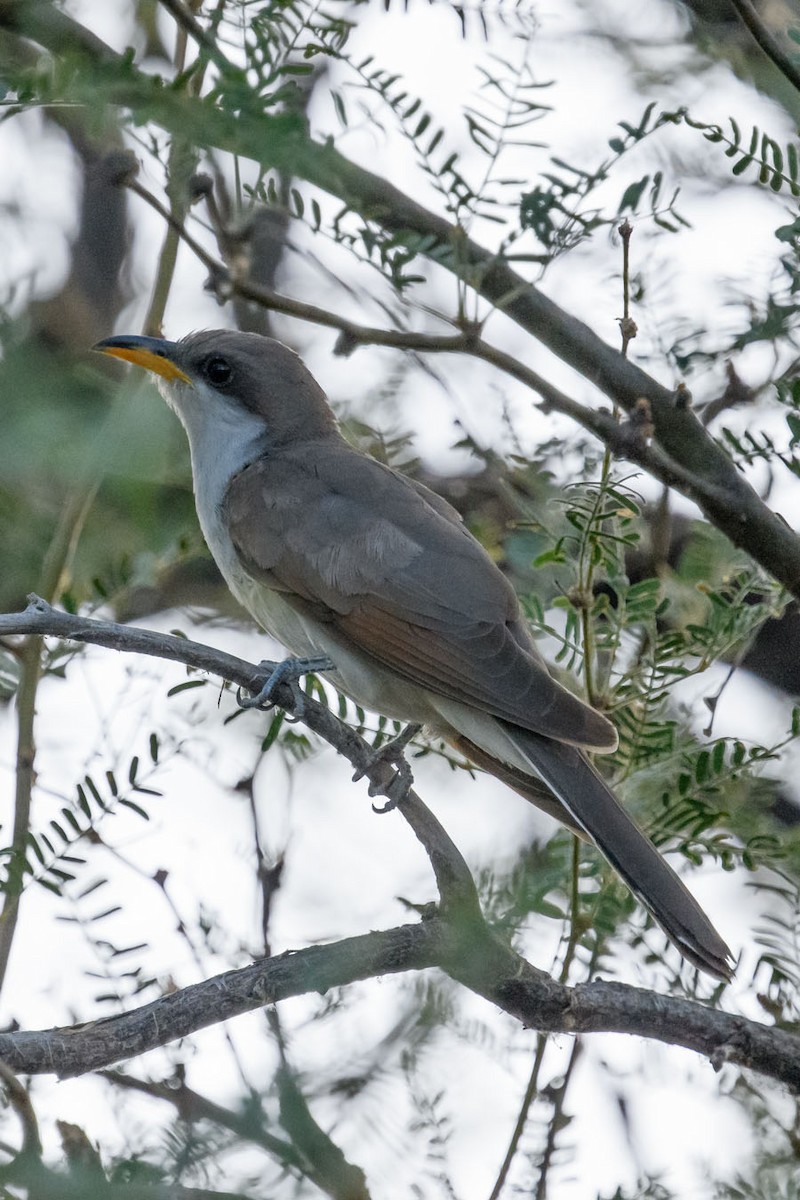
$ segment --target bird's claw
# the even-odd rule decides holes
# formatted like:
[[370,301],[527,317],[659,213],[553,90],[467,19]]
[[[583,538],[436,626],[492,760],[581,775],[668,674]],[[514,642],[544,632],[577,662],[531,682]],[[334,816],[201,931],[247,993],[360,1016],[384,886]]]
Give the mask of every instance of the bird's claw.
[[287,683],[291,688],[295,701],[295,716],[302,716],[304,701],[304,696],[298,685],[300,679],[304,674],[334,669],[334,663],[327,655],[313,658],[288,658],[277,663],[267,660],[261,662],[258,667],[268,673],[266,680],[258,692],[246,693],[250,690],[241,686],[237,690],[237,701],[241,708],[267,711],[275,705],[273,697],[275,689],[282,683]]
[[381,792],[388,797],[385,804],[380,805],[372,804],[372,809],[376,814],[381,815],[391,811],[406,798],[414,782],[412,770],[405,759],[401,758],[394,764],[396,770],[395,775],[387,787],[382,789],[373,784],[369,786],[368,793],[371,797]]
[[388,798],[386,804],[379,806],[373,805],[373,811],[380,814],[390,811],[406,796],[413,783],[413,773],[403,755],[409,743],[422,727],[418,724],[408,724],[401,733],[378,749],[371,752],[353,777],[354,783],[368,774],[379,764],[387,764],[395,768],[395,775],[387,786],[371,781],[367,792],[372,797],[384,793]]

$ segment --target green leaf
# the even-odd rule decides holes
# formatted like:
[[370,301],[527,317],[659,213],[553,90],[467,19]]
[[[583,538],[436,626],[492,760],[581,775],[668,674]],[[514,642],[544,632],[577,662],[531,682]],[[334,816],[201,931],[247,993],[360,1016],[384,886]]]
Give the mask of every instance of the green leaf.
[[77,785],[78,801],[78,805],[86,817],[91,820],[92,815],[92,811],[84,789],[81,785]]
[[[273,717],[267,732],[261,744],[261,749],[262,753],[266,753],[271,747],[277,739],[286,716],[284,710],[278,710]],[[344,716],[341,712],[339,716]]]
[[754,161],[754,155],[745,155],[732,167],[732,175],[737,176],[742,175]]
[[708,751],[704,750],[698,754],[695,765],[695,778],[698,783],[704,783],[709,777],[710,755]]
[[49,823],[51,828],[61,840],[65,844],[69,842],[69,839],[62,826],[55,820],[51,819]]
[[193,679],[181,683],[169,689],[166,696],[170,698],[182,692],[195,688],[206,686],[206,680],[198,679]]
[[715,774],[719,774],[722,770],[725,764],[726,748],[726,743],[723,739],[716,743],[712,752],[712,765]]
[[80,836],[84,832],[73,811],[67,808],[62,808],[61,813],[62,817],[72,828],[74,833]]
[[45,856],[42,851],[36,838],[32,833],[28,835],[27,843],[40,865],[44,866],[46,861]]
[[562,564],[566,561],[566,555],[564,549],[563,544],[559,543],[557,545],[534,558],[532,565],[535,569],[552,563]]
[[648,174],[638,181],[629,185],[621,198],[617,212],[619,216],[628,210],[632,212],[636,212],[644,192],[650,181],[650,176]]
[[338,90],[332,90],[330,93],[336,114],[342,126],[347,128],[348,124],[348,120],[345,102],[341,94]]
[[[150,820],[150,816],[144,808],[133,801],[129,798],[123,797],[119,797],[118,803],[134,812],[144,820]],[[136,788],[137,792],[145,792],[144,788]]]
[[108,806],[102,797],[98,789],[93,780],[90,776],[86,775],[84,778],[84,783],[86,787],[92,795],[93,798],[100,808],[106,810]]

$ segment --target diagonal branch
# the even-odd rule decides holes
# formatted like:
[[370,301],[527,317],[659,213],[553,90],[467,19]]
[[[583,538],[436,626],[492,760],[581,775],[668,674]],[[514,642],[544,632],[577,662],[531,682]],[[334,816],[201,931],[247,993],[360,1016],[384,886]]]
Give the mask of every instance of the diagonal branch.
[[[693,478],[693,497],[709,520],[796,596],[800,596],[800,539],[782,517],[770,510],[740,473],[726,452],[708,433],[689,407],[676,402],[675,394],[609,345],[584,323],[563,310],[517,272],[503,256],[466,237],[462,229],[412,199],[386,179],[346,159],[331,142],[314,141],[302,119],[290,113],[265,111],[258,96],[249,103],[238,68],[219,64],[223,82],[230,82],[236,110],[228,111],[212,97],[186,97],[136,69],[46,0],[31,4],[0,0],[0,29],[33,38],[59,57],[67,47],[81,57],[83,67],[74,97],[68,90],[65,99],[88,104],[96,68],[105,101],[128,109],[172,133],[301,178],[336,197],[369,222],[398,237],[424,240],[425,254],[458,277],[631,415],[643,397],[648,403],[657,440],[665,455]],[[118,79],[109,78],[109,65],[123,66]]]
[[169,1103],[174,1107],[181,1119],[188,1122],[207,1121],[229,1130],[242,1140],[248,1141],[264,1150],[289,1170],[301,1170],[304,1166],[302,1157],[291,1143],[270,1133],[265,1127],[266,1119],[262,1111],[255,1112],[250,1108],[239,1110],[225,1107],[192,1089],[179,1078],[174,1077],[164,1082],[145,1080],[123,1072],[112,1070],[101,1070],[101,1077],[116,1087],[137,1092]]
[[201,52],[209,58],[223,72],[227,74],[233,73],[236,69],[220,49],[215,39],[209,36],[192,11],[180,0],[160,0],[161,5],[167,10],[181,29],[192,37]]
[[[29,606],[23,613],[0,615],[0,635],[40,634],[183,663],[196,669],[210,672],[252,693],[258,692],[276,663],[257,666],[216,649],[175,636],[57,611],[38,596],[29,596]],[[289,685],[281,684],[275,691],[277,701],[288,713],[300,719],[351,763],[358,776],[370,780],[372,794],[394,798],[400,773],[391,763],[375,757],[373,749],[360,735],[323,705],[306,695],[298,696]],[[443,827],[412,789],[408,788],[396,805],[423,846],[430,860],[443,906],[471,913],[478,912],[477,892],[467,864]]]
[[213,256],[159,200],[126,171],[120,173],[120,182],[146,202],[182,240],[209,272],[212,283],[220,295],[235,294],[266,309],[340,331],[342,336],[337,344],[337,353],[348,355],[361,345],[378,345],[422,353],[460,353],[470,355],[491,364],[522,383],[540,396],[547,411],[555,411],[569,417],[608,446],[612,452],[642,466],[663,483],[700,502],[704,493],[713,494],[721,505],[736,497],[726,497],[723,490],[706,486],[680,463],[670,458],[659,446],[638,435],[635,428],[618,422],[610,412],[586,407],[564,393],[518,359],[486,341],[476,326],[465,327],[453,334],[438,334],[365,326],[338,313],[286,296],[243,277],[231,274],[225,264]]
[[63,1079],[110,1066],[229,1019],[299,995],[322,993],[360,980],[435,966],[442,956],[438,943],[441,926],[433,920],[345,939],[333,944],[286,952],[244,968],[228,971],[198,984],[194,984],[128,1012],[74,1026],[34,1032],[0,1033],[0,1056],[12,1071],[28,1074],[54,1073]]
[[795,60],[786,54],[750,0],[730,0],[739,17],[763,52],[794,87],[800,92],[800,71]]
[[[437,334],[364,326],[337,313],[286,296],[230,272],[181,224],[163,204],[126,172],[120,181],[152,207],[203,263],[220,295],[236,294],[271,311],[339,330],[342,335],[337,350],[348,355],[359,345],[378,345],[427,353],[465,353],[489,363],[530,388],[542,398],[544,408],[566,415],[605,444],[613,453],[642,467],[665,485],[676,489],[707,511],[710,504],[726,523],[714,522],[739,546],[748,521],[745,495],[749,487],[736,470],[727,483],[708,480],[671,455],[658,443],[643,435],[636,421],[643,405],[649,429],[654,421],[651,402],[640,398],[631,411],[631,422],[620,424],[609,411],[593,409],[579,403],[511,355],[486,341],[477,327],[471,326],[453,334]],[[700,435],[708,439],[703,425],[684,403],[682,393],[677,392],[670,398],[675,413],[681,413],[693,441]],[[773,526],[778,521],[781,537],[794,542],[797,550],[800,544],[787,525],[758,499],[758,504]],[[800,599],[800,575],[792,583],[776,575]]]

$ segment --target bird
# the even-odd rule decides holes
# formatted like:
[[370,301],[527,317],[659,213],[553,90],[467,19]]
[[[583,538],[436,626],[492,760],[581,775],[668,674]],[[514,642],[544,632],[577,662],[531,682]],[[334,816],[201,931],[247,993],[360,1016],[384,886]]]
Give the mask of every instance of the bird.
[[587,755],[614,752],[619,741],[613,723],[552,677],[523,617],[515,590],[451,505],[429,488],[353,447],[342,434],[323,390],[296,352],[275,339],[231,330],[204,330],[176,340],[124,334],[101,340],[93,349],[148,369],[188,435],[197,515],[206,543],[232,593],[261,627],[301,660],[331,661],[331,683],[362,707],[401,721],[424,726],[580,836],[594,843],[688,961],[722,980],[732,977],[731,951],[680,878],[627,812]]

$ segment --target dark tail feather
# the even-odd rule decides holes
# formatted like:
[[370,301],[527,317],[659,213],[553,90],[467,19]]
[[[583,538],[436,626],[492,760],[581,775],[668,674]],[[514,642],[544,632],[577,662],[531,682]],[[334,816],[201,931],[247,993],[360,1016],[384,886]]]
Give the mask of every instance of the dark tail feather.
[[461,738],[462,749],[480,765],[498,775],[533,803],[556,816],[569,826],[582,830],[597,846],[634,894],[642,902],[685,957],[701,969],[721,978],[730,979],[732,954],[685,885],[627,813],[587,758],[577,749],[503,723],[512,740],[554,795],[547,795],[538,780],[527,780],[521,772],[493,761],[482,751],[476,757],[465,739]]

